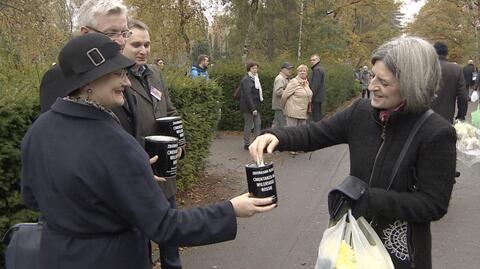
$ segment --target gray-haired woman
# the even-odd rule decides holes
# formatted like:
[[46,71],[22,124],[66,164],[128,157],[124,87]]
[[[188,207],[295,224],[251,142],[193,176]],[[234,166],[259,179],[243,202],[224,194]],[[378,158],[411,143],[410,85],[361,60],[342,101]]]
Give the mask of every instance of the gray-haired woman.
[[[338,144],[349,144],[351,175],[357,178],[343,183],[364,186],[359,190],[359,194],[363,193],[357,201],[350,201],[355,217],[363,216],[372,222],[374,228],[389,252],[396,268],[431,268],[431,243],[430,222],[440,219],[447,211],[455,176],[456,160],[456,133],[452,126],[438,114],[432,114],[423,124],[414,138],[390,187],[389,177],[399,154],[413,126],[428,108],[440,81],[440,68],[436,53],[432,45],[419,37],[400,37],[384,44],[375,51],[371,58],[373,76],[368,87],[373,96],[371,100],[365,99],[358,100],[346,109],[321,122],[290,128],[274,129],[256,139],[250,147],[250,152],[254,159],[262,161],[264,147],[270,154],[274,149],[283,150],[311,151]],[[332,215],[333,203],[329,201],[330,213]]]

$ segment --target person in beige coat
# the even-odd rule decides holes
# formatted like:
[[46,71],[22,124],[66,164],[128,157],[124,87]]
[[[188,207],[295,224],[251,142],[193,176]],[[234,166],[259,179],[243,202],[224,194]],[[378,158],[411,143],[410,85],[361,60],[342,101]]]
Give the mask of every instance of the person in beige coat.
[[281,102],[282,102],[284,115],[286,116],[286,120],[287,126],[296,126],[300,125],[305,124],[307,119],[308,119],[309,107],[313,93],[309,87],[309,83],[307,79],[307,73],[308,67],[302,63],[297,69],[297,76],[290,80],[284,92],[283,91]]

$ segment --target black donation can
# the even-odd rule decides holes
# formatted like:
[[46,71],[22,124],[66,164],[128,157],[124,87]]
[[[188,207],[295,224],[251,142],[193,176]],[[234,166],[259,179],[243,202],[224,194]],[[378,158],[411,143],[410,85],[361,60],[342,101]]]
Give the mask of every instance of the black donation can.
[[178,145],[178,139],[174,137],[166,136],[146,136],[145,139],[145,149],[151,158],[152,157],[158,154],[158,161],[151,165],[155,175],[162,177],[172,177],[176,176],[177,168],[177,159],[176,157]]
[[254,197],[261,198],[269,197],[273,196],[277,197],[273,162],[268,162],[263,165],[257,165],[257,163],[250,163],[245,166],[249,193]]
[[167,117],[157,118],[156,121],[158,129],[159,134],[178,138],[178,146],[181,147],[185,145],[186,141],[184,135],[183,126],[181,117],[177,116],[173,116],[171,117]]

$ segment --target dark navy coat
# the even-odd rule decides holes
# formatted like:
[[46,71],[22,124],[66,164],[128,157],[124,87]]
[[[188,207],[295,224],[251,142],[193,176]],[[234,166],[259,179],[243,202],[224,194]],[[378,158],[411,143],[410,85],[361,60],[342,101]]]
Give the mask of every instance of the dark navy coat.
[[313,66],[312,67],[312,73],[309,82],[310,87],[313,93],[312,100],[313,103],[321,103],[325,101],[325,72],[324,68],[319,64],[321,63],[318,63]]
[[151,268],[149,256],[148,243],[149,238],[161,245],[171,245],[188,246],[209,244],[233,239],[236,235],[236,219],[232,204],[228,201],[202,208],[187,210],[172,210],[153,176],[148,156],[136,140],[125,131],[109,114],[96,108],[58,99],[51,109],[40,116],[26,134],[22,143],[22,197],[29,208],[40,211],[46,220],[48,227],[44,230],[41,245],[41,268],[55,269],[60,268],[103,268]]
[[253,79],[248,74],[243,77],[240,83],[241,96],[240,101],[240,112],[252,114],[251,113],[256,110],[259,112],[261,107],[261,103],[259,90],[255,88],[255,83]]

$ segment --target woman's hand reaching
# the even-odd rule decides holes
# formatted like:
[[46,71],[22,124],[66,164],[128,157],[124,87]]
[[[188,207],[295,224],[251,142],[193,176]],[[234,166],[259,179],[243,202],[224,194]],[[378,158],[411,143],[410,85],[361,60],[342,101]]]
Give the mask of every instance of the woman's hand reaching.
[[233,206],[235,213],[237,217],[250,217],[257,213],[267,212],[273,209],[276,205],[276,198],[272,197],[262,198],[254,198],[249,196],[249,192],[244,194],[236,197],[230,200]]
[[249,147],[249,150],[250,154],[254,160],[258,163],[262,163],[263,161],[263,154],[266,147],[266,153],[272,153],[275,149],[279,142],[278,138],[274,135],[269,133],[259,136],[253,141]]

